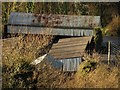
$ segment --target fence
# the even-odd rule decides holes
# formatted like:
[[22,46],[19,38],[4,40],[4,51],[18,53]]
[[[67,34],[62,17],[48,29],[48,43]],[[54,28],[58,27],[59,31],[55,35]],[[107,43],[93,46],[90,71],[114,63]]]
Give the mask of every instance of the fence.
[[120,58],[120,46],[116,44],[111,42],[111,61],[115,61],[119,62]]
[[117,44],[113,42],[110,41],[106,43],[106,47],[102,49],[100,53],[101,61],[106,62],[109,64],[111,64],[111,63],[115,65],[116,66],[118,66],[118,62],[120,61],[120,45]]

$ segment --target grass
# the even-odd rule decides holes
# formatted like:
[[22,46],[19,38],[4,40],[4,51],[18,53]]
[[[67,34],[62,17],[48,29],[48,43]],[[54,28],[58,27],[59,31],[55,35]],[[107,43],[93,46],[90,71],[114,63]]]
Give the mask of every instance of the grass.
[[[53,38],[52,36],[33,35],[29,35],[25,37],[23,37],[17,38],[17,37],[9,39],[3,40],[3,48],[2,54],[3,54],[2,58],[3,68],[2,66],[3,73],[2,71],[3,81],[3,88],[48,88],[117,88],[118,86],[118,77],[119,79],[118,72],[118,67],[113,66],[115,65],[110,66],[106,64],[102,63],[99,63],[100,61],[99,55],[94,55],[94,57],[92,59],[86,56],[85,57],[86,60],[80,64],[80,68],[78,72],[75,73],[72,77],[68,76],[66,77],[64,73],[59,70],[54,68],[47,62],[45,62],[46,60],[35,66],[29,64],[33,61],[39,56],[41,55],[43,51],[40,49],[46,47]],[[36,57],[36,55],[38,51],[40,51],[38,55]]]
[[[50,66],[49,63],[43,62],[35,66],[29,64],[33,61],[38,57],[47,52],[48,52],[49,48],[47,47],[46,47],[52,39],[53,38],[52,36],[40,35],[26,35],[28,36],[17,38],[15,36],[15,38],[3,40],[2,57],[2,67],[3,73],[2,71],[3,80],[2,78],[3,84],[3,88],[38,88],[42,87],[47,88],[53,88],[57,87],[62,88],[106,88],[114,88],[118,87],[118,77],[119,79],[118,72],[118,68],[113,66],[107,66],[109,65],[103,63],[99,63],[99,61],[100,61],[98,57],[95,57],[92,62],[89,60],[86,61],[81,63],[80,68],[80,69],[76,74],[71,77],[64,77],[64,73],[63,73],[59,70],[57,70]],[[107,33],[109,33],[111,35],[117,35],[119,31],[118,32],[119,29],[118,24],[120,20],[117,19],[119,18],[115,18],[107,27],[104,32]],[[26,9],[26,3],[20,3],[21,6],[19,8],[17,4],[18,3],[8,3],[7,6],[11,6],[9,5],[11,4],[12,8],[7,8],[9,10],[1,10],[8,13],[13,10],[14,10],[14,7],[16,7],[16,10],[19,11],[25,11]],[[53,10],[53,13],[63,12],[64,10],[61,9],[56,12],[56,10]],[[36,12],[39,13],[39,11],[42,11],[42,8],[37,8],[36,6]],[[41,3],[40,7],[46,6],[45,5]],[[66,8],[66,2],[62,7],[65,6]],[[8,15],[4,15],[7,16],[8,18]],[[5,9],[7,9],[6,8],[2,8]],[[3,25],[2,28],[4,28]],[[47,2],[46,5],[48,4]],[[0,31],[3,32],[5,31]],[[47,50],[45,49],[48,48]],[[90,69],[93,68],[92,70]]]
[[[118,68],[116,67],[112,67],[107,65],[103,63],[101,64],[97,64],[96,69],[94,69],[86,73],[85,74],[86,70],[84,72],[83,69],[78,71],[74,76],[75,77],[71,80],[68,80],[67,82],[63,84],[64,89],[65,88],[69,87],[70,88],[118,88],[119,83],[118,80],[119,77],[118,72]],[[81,69],[83,66],[83,62],[80,66]],[[89,64],[88,65],[89,67]]]
[[[2,56],[3,70],[3,87],[19,87],[17,86],[22,87],[27,87],[25,86],[24,86],[23,81],[25,84],[24,79],[18,83],[22,83],[22,85],[18,85],[20,84],[16,83],[17,80],[19,81],[20,80],[16,79],[13,77],[16,76],[19,72],[21,75],[21,73],[25,74],[23,73],[31,71],[33,74],[34,68],[34,66],[30,66],[29,63],[36,59],[37,58],[36,55],[38,50],[49,44],[50,40],[54,39],[53,38],[52,36],[47,36],[43,35],[45,36],[39,35],[28,35],[24,37],[24,38],[20,36],[21,37],[8,38],[10,39],[3,40]],[[29,68],[30,68],[31,67],[31,69],[26,69]],[[8,75],[9,73],[9,77]],[[29,75],[28,76],[29,78]],[[17,85],[14,85],[15,84]]]

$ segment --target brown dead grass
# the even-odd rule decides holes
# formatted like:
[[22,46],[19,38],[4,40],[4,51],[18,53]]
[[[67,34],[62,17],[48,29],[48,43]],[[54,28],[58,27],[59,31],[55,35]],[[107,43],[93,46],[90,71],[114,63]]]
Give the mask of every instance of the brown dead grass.
[[95,70],[91,71],[88,73],[87,72],[84,76],[83,73],[82,74],[81,70],[76,73],[74,77],[74,79],[67,81],[64,85],[63,83],[63,87],[68,88],[66,87],[73,88],[118,88],[119,83],[118,81],[119,77],[118,72],[118,67],[112,67],[102,63],[103,64],[98,64]]
[[[29,72],[33,73],[33,71],[30,71],[33,70],[34,70],[34,66],[30,66],[29,64],[37,58],[36,55],[36,54],[39,50],[39,49],[44,47],[48,45],[49,43],[53,38],[52,36],[42,35],[28,35],[26,36],[15,37],[4,39],[3,42],[1,41],[3,45],[2,50],[2,60],[3,72],[2,76],[3,74],[3,85],[4,89],[6,87],[15,87],[15,82],[17,86],[17,82],[18,83],[18,87],[27,87],[23,85],[27,85],[27,83],[25,83],[24,79],[21,81],[18,80],[13,77],[19,73],[24,75],[24,73],[28,73]],[[29,82],[32,80],[28,81],[30,80],[27,81]],[[31,68],[31,69],[32,70],[28,69]],[[34,81],[33,78],[32,81]],[[18,82],[15,81],[17,80]]]
[[115,36],[120,36],[120,16],[116,16],[118,17],[113,18],[111,22],[107,25],[106,30],[107,28],[106,33],[110,33],[108,34]]
[[[24,58],[28,60],[29,60],[30,63],[32,59],[33,60],[37,58],[36,55],[40,48],[42,48],[47,45],[49,44],[50,40],[52,40],[53,37],[51,36],[43,35],[45,36],[41,35],[28,35],[24,37],[23,36],[10,38],[8,39],[4,39],[3,42],[2,55],[3,53],[3,64],[6,64],[10,62],[11,61],[14,62],[14,60],[18,60],[20,58]],[[11,60],[9,61],[9,59],[13,59]]]
[[[99,63],[99,55],[94,55],[94,56],[93,60],[98,63],[97,64],[96,69],[90,71],[90,72],[83,74],[80,69],[76,74],[71,77],[67,76],[65,77],[64,73],[50,66],[50,64],[45,62],[41,62],[41,63],[35,66],[30,66],[29,63],[36,59],[35,55],[38,50],[43,47],[49,44],[47,43],[53,38],[49,36],[34,36],[30,35],[27,37],[13,38],[5,40],[3,40],[3,49],[2,54],[3,54],[2,58],[3,66],[3,88],[8,88],[17,87],[22,88],[20,87],[25,87],[34,88],[32,87],[38,88],[42,87],[53,88],[117,88],[118,86],[118,77],[119,79],[118,72],[118,67],[108,65],[103,63]],[[25,76],[24,78],[22,77],[18,77],[19,74]],[[81,65],[84,64],[83,62],[79,67],[81,68]],[[24,69],[23,67],[23,65],[26,65]],[[14,76],[16,76],[19,78],[14,78]],[[87,59],[89,58],[90,61],[90,59],[88,56]],[[23,69],[21,69],[21,65],[22,67]],[[31,75],[29,74],[30,72],[31,74]]]

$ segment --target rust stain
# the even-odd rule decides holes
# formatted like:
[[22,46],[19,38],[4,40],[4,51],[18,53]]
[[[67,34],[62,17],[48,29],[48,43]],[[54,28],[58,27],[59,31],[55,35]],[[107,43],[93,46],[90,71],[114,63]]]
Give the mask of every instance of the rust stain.
[[[38,22],[45,26],[55,26],[62,23],[62,20],[59,19],[61,19],[60,16],[51,14],[34,14],[34,15],[37,19]],[[35,22],[35,20],[32,21]]]
[[41,22],[41,14],[34,14],[35,17],[37,17],[38,22]]

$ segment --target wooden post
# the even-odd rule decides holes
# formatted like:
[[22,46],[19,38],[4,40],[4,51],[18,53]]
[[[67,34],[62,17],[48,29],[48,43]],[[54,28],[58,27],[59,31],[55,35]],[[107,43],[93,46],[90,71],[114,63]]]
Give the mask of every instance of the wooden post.
[[110,40],[108,43],[108,65],[110,62]]

